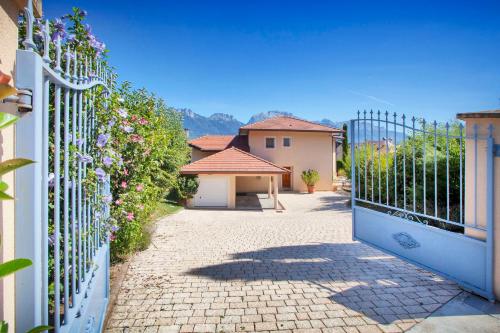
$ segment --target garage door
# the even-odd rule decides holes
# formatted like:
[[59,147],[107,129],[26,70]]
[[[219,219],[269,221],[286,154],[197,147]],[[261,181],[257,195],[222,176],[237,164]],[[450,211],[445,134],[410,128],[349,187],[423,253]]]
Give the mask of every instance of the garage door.
[[199,186],[198,191],[194,198],[194,205],[197,207],[228,207],[228,176],[199,176]]

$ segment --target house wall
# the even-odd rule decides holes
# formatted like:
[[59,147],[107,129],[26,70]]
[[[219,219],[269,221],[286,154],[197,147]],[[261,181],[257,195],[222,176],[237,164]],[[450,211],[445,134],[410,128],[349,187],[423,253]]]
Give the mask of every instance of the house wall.
[[[0,3],[0,27],[2,44],[0,48],[0,70],[14,78],[15,62],[18,35],[17,22],[18,5],[13,1],[6,1],[2,0]],[[14,201],[0,201],[0,225],[1,241],[0,261],[3,262],[14,259],[15,255],[14,250]],[[14,307],[15,309],[14,292],[15,288],[13,275],[0,280],[0,318],[7,321],[12,331],[15,319]],[[15,144],[15,126],[11,126],[0,131],[0,161],[4,161],[9,159],[14,158]],[[12,172],[2,176],[2,180],[9,184],[9,194],[14,195],[14,173]],[[15,114],[17,113],[16,105],[0,103],[0,112]],[[11,80],[10,85],[15,84]]]
[[214,154],[216,152],[206,152],[194,147],[192,147],[191,158],[191,162],[194,162],[201,159]]
[[[249,140],[250,152],[255,155],[269,161],[282,167],[289,166],[293,168],[291,180],[292,184],[292,190],[297,191],[306,191],[307,189],[301,178],[302,171],[309,169],[314,169],[318,171],[320,175],[320,180],[316,185],[316,190],[331,191],[333,178],[336,173],[336,153],[331,133],[315,132],[268,131],[249,131]],[[273,150],[265,147],[265,137],[276,137],[276,146]],[[291,147],[287,148],[283,147],[283,137],[291,137],[292,140]],[[282,190],[281,179],[279,176],[279,189]]]
[[[1,38],[0,53],[0,70],[4,73],[12,77],[11,85],[15,86],[15,68],[16,52],[18,45],[18,33],[17,20],[19,12],[26,6],[26,0],[0,0],[0,34]],[[15,258],[14,230],[15,216],[15,200],[9,201],[0,201],[0,233],[1,237],[0,262],[4,262]],[[15,331],[15,284],[14,277],[12,275],[0,280],[0,320],[4,320],[8,322],[10,331]],[[10,159],[15,158],[15,124],[0,131],[0,162]],[[15,196],[14,190],[15,184],[14,171],[3,176],[2,179],[9,185],[9,189],[8,193]],[[17,108],[14,104],[0,103],[0,112],[8,113],[17,115]],[[41,0],[33,1],[33,7],[36,18],[41,15],[42,5]]]
[[236,176],[236,193],[267,193],[269,184],[269,176]]
[[[486,152],[486,140],[478,140],[477,161],[477,174],[476,191],[474,191],[475,171],[476,167],[474,149],[474,139],[467,139],[465,145],[465,216],[464,216],[466,224],[474,224],[475,211],[477,215],[477,224],[486,228],[487,220],[487,200],[486,161],[487,157]],[[499,206],[500,198],[500,157],[494,158],[494,183],[493,187],[494,203],[494,254],[500,254],[500,210]],[[489,134],[487,128],[490,123],[494,126],[493,137],[496,144],[500,144],[500,118],[466,118],[466,133],[470,136],[474,131],[474,125],[478,124],[478,133],[479,137],[485,137]],[[500,255],[494,255],[494,290],[497,299],[500,299]],[[465,233],[470,236],[482,239],[487,235],[483,232],[466,228]]]

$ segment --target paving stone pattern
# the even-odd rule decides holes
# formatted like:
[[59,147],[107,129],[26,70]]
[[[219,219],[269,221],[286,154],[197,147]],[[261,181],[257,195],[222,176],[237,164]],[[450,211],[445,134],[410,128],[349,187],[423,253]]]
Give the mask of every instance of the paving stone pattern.
[[271,210],[259,211],[186,210],[159,222],[150,248],[132,257],[129,269],[108,322],[107,332],[293,332],[404,332],[421,321],[461,291],[455,283],[351,239],[351,212],[345,205],[346,198],[334,193],[323,193],[312,194],[280,194],[280,200],[287,209],[283,214]]

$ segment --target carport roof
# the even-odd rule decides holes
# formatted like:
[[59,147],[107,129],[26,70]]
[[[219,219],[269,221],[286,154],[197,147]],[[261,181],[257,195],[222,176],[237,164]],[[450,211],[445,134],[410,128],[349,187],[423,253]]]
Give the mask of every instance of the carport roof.
[[263,159],[234,147],[230,148],[196,161],[181,168],[181,173],[184,174],[280,174],[287,173],[290,171]]

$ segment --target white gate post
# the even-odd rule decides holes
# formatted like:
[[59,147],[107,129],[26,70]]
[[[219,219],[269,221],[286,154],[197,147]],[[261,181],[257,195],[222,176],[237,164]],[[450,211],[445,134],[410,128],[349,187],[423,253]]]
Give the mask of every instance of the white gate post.
[[500,299],[500,251],[500,210],[497,204],[500,193],[500,144],[500,110],[492,111],[464,113],[457,114],[457,118],[465,121],[467,134],[475,133],[481,137],[485,138],[484,143],[474,146],[474,139],[468,139],[465,152],[466,172],[465,211],[466,220],[473,221],[485,228],[486,232],[479,233],[466,229],[465,234],[474,237],[487,240],[488,254],[487,260],[489,265],[486,275],[486,282],[496,298]]
[[16,331],[24,332],[33,327],[42,324],[43,316],[42,301],[43,257],[42,236],[42,214],[41,199],[42,183],[42,125],[43,119],[42,114],[43,92],[42,86],[43,80],[42,58],[34,52],[25,50],[18,50],[16,66],[16,85],[18,89],[32,90],[32,111],[22,114],[21,118],[16,127],[16,157],[32,159],[35,163],[16,170],[16,178],[15,191],[16,195],[15,222],[15,258],[27,258],[33,261],[32,266],[17,273],[15,281],[16,305]]

